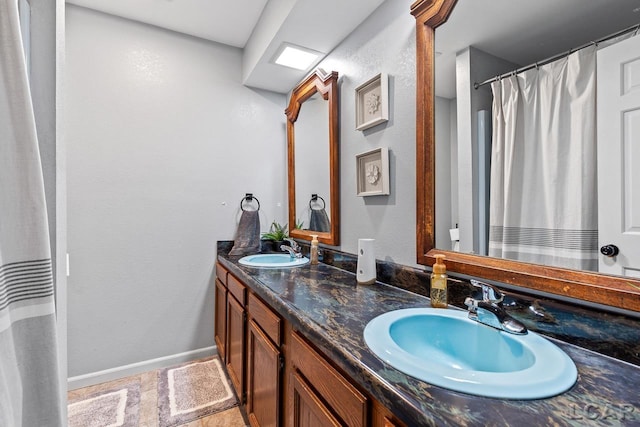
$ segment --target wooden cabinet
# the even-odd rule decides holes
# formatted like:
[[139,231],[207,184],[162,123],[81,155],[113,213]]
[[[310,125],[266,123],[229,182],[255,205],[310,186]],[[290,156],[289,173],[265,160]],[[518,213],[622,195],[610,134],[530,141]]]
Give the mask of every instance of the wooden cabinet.
[[229,294],[227,304],[227,342],[226,346],[227,356],[226,365],[229,376],[241,403],[245,403],[244,382],[245,348],[245,327],[246,321],[244,307],[235,299]]
[[219,263],[216,268],[215,339],[220,356],[225,363],[228,375],[245,409],[251,427],[313,427],[322,426],[373,427],[405,427],[389,410],[360,391],[349,378],[340,373],[333,365],[287,322]]
[[244,402],[245,343],[246,323],[245,308],[244,310],[246,287],[218,263],[216,267],[215,296],[215,313],[214,334],[219,357],[226,366],[231,381],[240,400]]
[[249,421],[252,427],[274,427],[279,426],[280,414],[280,401],[281,355],[279,350],[268,338],[256,323],[252,319],[249,324],[248,339],[247,404],[246,408]]
[[372,403],[373,408],[372,413],[372,420],[371,427],[406,427],[406,425],[395,417],[388,409],[383,406],[378,402],[374,400]]
[[332,426],[341,427],[340,422],[333,415],[330,410],[326,407],[321,398],[316,395],[314,389],[296,372],[291,373],[291,381],[292,417],[292,425],[301,427]]
[[280,425],[281,401],[281,384],[283,361],[280,349],[282,332],[282,321],[271,309],[253,294],[249,294],[248,301],[249,325],[247,341],[247,416],[252,427],[275,427]]
[[[292,426],[301,427],[306,424],[297,424],[310,420],[312,416],[317,417],[322,416],[333,419],[340,425],[345,425],[349,427],[362,427],[368,425],[368,398],[362,393],[334,368],[297,333],[293,332],[291,336],[289,357],[291,362],[291,367],[289,392],[293,402]],[[306,387],[307,391],[301,392]]]

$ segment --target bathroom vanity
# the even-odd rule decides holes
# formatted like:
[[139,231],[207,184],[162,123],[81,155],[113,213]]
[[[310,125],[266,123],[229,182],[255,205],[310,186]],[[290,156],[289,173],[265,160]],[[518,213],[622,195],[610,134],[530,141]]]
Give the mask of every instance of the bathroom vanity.
[[221,356],[252,425],[284,425],[288,426],[321,425],[375,426],[466,425],[601,425],[605,421],[612,425],[637,425],[640,421],[640,399],[635,388],[640,382],[640,367],[557,340],[550,339],[572,358],[578,370],[578,380],[570,390],[558,396],[537,400],[508,400],[488,398],[456,392],[415,379],[395,369],[375,356],[364,343],[363,330],[369,321],[379,315],[396,309],[429,306],[428,298],[389,284],[357,285],[355,274],[340,267],[340,262],[283,269],[254,268],[240,265],[235,257],[228,257],[225,244],[219,244],[216,271],[216,342]]
[[[301,331],[277,311],[261,299],[269,299],[252,280],[240,281],[233,264],[229,264],[220,259],[216,267],[216,301],[220,302],[216,307],[216,342],[227,344],[219,354],[224,363],[237,395],[244,404],[251,426],[279,425],[314,426],[346,425],[351,426],[399,426],[403,425],[348,378],[332,365],[331,361],[320,353]],[[376,412],[370,421],[370,408]]]

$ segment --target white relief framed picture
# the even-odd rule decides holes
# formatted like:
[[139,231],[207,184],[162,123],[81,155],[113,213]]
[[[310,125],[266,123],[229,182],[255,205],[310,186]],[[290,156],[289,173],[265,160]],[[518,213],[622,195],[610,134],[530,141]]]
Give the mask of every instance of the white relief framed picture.
[[387,121],[389,117],[388,92],[388,75],[385,73],[380,73],[355,89],[356,95],[356,129],[361,131]]
[[357,196],[365,196],[390,195],[389,186],[389,159],[388,148],[384,147],[356,155]]

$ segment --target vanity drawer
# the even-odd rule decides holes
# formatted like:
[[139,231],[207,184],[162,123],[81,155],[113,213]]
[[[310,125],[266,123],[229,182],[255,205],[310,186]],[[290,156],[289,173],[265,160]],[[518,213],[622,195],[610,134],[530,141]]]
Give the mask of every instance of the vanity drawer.
[[222,283],[222,284],[226,286],[227,282],[227,276],[228,272],[220,263],[216,263],[216,276]]
[[246,303],[246,288],[244,284],[237,279],[231,274],[227,274],[227,287],[229,291],[236,299],[243,308]]
[[291,335],[291,347],[290,351],[291,361],[296,370],[302,375],[315,391],[341,419],[344,424],[350,427],[367,426],[367,397],[358,390],[338,372],[319,354],[297,334],[294,331]]
[[260,327],[265,333],[275,344],[277,346],[281,346],[281,340],[282,320],[278,315],[252,293],[250,293],[248,300],[248,310],[251,317]]

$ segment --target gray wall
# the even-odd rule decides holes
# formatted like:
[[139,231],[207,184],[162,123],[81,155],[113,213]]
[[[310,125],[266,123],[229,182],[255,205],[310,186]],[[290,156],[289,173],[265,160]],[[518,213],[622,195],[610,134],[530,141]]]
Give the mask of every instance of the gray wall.
[[[375,238],[376,258],[409,265],[416,265],[415,210],[416,187],[415,170],[415,126],[416,120],[415,97],[415,20],[409,13],[412,0],[389,0],[384,3],[317,66],[327,71],[338,71],[340,78],[341,249],[356,254],[358,238]],[[363,131],[355,131],[355,88],[380,72],[389,73],[389,121]],[[390,160],[390,196],[356,197],[356,155],[380,147],[388,147]]]
[[451,240],[449,230],[455,228],[456,222],[453,216],[454,208],[451,203],[455,195],[452,191],[452,179],[456,179],[452,172],[452,145],[455,145],[452,122],[455,122],[455,111],[452,111],[451,105],[454,101],[436,96],[435,103],[436,172],[435,178],[436,186],[435,197],[436,201],[435,205],[436,209],[435,215],[436,221],[435,240],[439,249],[452,250]]
[[162,358],[183,354],[189,357],[213,351],[213,272],[216,240],[232,239],[240,213],[239,204],[245,192],[253,192],[262,203],[261,222],[264,232],[271,221],[286,222],[286,175],[285,96],[241,86],[241,50],[236,49],[75,7],[67,7],[66,126],[68,161],[68,242],[70,258],[68,297],[69,376],[76,378],[75,386],[96,382],[95,372],[114,369],[113,376],[146,369]]
[[[213,342],[212,272],[216,240],[232,239],[239,213],[237,205],[244,192],[253,192],[262,201],[262,227],[265,231],[271,221],[286,222],[286,179],[285,96],[241,87],[241,51],[71,6],[67,9],[67,119],[69,202],[69,248],[72,272],[69,281],[69,375],[80,376],[186,352],[208,351]],[[386,1],[318,66],[327,70],[340,72],[341,250],[356,253],[358,238],[376,238],[376,258],[416,266],[415,229],[415,19],[408,13],[412,0]],[[355,131],[355,88],[381,71],[389,74],[389,121],[364,131]],[[390,196],[356,197],[356,155],[378,147],[390,148]]]

